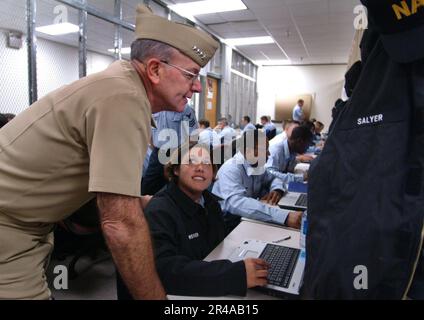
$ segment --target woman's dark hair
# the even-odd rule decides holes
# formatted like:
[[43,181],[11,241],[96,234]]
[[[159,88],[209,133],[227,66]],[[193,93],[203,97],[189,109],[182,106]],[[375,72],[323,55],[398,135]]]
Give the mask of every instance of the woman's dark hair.
[[209,154],[213,172],[213,177],[212,181],[215,181],[216,174],[218,169],[216,164],[214,164],[213,159],[213,151],[210,145],[205,144],[201,144],[194,142],[189,142],[191,143],[186,143],[178,147],[172,154],[170,159],[164,168],[164,174],[166,178],[170,181],[177,183],[179,177],[175,174],[175,170],[180,167],[183,158],[186,154],[190,152],[190,150],[196,147],[204,149]]

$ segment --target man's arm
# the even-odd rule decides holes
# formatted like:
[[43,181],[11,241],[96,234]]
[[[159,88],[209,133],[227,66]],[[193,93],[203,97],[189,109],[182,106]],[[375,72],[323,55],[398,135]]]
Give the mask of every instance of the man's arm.
[[274,167],[270,167],[266,169],[266,170],[269,174],[283,181],[285,187],[286,183],[287,185],[291,182],[302,182],[305,180],[305,176],[302,174],[284,173],[278,170],[278,169]]
[[139,198],[114,194],[102,193],[97,193],[97,201],[103,233],[116,265],[123,279],[132,295],[136,299],[165,299],[166,295],[156,271],[154,262],[152,246],[148,226],[141,208],[141,203]]
[[289,211],[270,206],[252,197],[248,194],[242,178],[237,168],[237,167],[225,165],[218,171],[218,179],[215,183],[212,192],[219,197],[223,199],[220,203],[223,211],[236,215],[252,219],[263,221],[269,221],[281,224],[285,223]]

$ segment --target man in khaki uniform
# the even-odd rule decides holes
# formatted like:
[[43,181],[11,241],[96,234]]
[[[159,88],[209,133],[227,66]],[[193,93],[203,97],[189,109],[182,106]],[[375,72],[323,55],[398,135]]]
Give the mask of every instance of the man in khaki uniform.
[[145,6],[139,6],[137,10],[136,33],[137,40],[132,43],[131,62],[116,61],[104,71],[79,80],[48,94],[19,115],[0,131],[0,299],[50,299],[50,293],[45,280],[45,270],[53,244],[52,233],[53,224],[65,218],[89,200],[97,196],[102,229],[115,262],[134,298],[151,299],[165,299],[165,293],[156,273],[148,227],[143,215],[144,200],[140,196],[141,168],[150,136],[151,113],[165,110],[182,111],[192,93],[201,91],[198,73],[214,54],[219,44],[207,34],[190,26],[175,23],[154,15]]

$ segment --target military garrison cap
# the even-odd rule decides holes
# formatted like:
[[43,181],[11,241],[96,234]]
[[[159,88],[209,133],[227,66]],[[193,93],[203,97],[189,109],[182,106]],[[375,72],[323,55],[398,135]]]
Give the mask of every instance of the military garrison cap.
[[371,28],[375,29],[381,36],[384,47],[391,58],[396,61],[402,63],[406,63],[418,60],[424,58],[424,0],[360,0],[368,8],[368,16]]
[[213,56],[218,47],[219,43],[208,34],[192,26],[187,25],[170,21],[166,19],[153,14],[151,10],[144,5],[138,5],[137,9],[136,26],[135,33],[137,39],[147,39],[159,41],[167,44],[177,49],[181,52],[189,57],[203,68]]

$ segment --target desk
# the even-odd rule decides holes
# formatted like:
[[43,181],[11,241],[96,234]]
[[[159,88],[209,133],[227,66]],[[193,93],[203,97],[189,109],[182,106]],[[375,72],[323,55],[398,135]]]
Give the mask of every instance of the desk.
[[[291,236],[291,239],[284,241],[284,245],[290,247],[299,248],[300,235],[299,231],[281,226],[272,225],[267,223],[251,220],[242,220],[240,224],[203,260],[209,261],[227,258],[244,240],[251,239],[255,239],[270,242],[281,239],[287,236]],[[239,300],[237,299],[248,300],[274,300],[278,298],[263,294],[254,290],[248,289],[246,297],[235,296],[213,297],[198,297],[178,296],[168,295],[168,299],[178,299],[182,300],[187,299],[207,300],[212,299]]]

